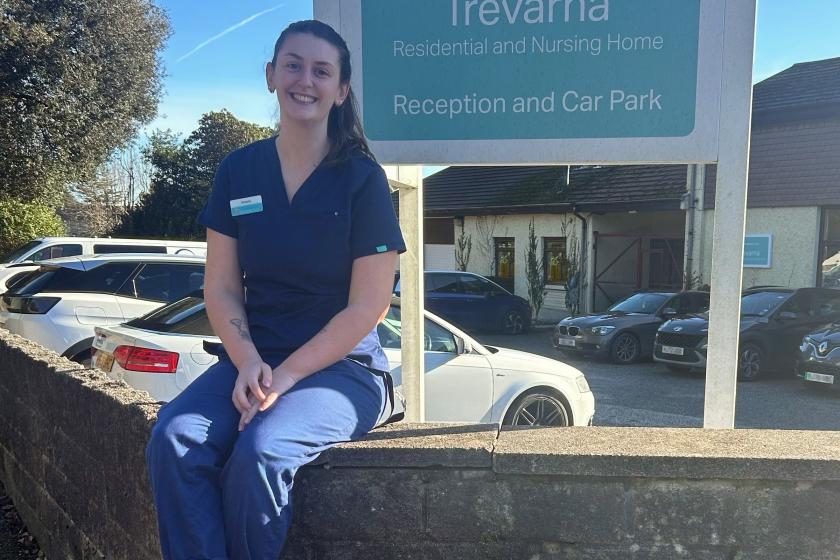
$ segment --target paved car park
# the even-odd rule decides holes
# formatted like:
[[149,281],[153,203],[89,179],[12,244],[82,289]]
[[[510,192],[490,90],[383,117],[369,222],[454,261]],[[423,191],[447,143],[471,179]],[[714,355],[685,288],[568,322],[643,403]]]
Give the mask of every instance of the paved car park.
[[[702,427],[704,391],[704,379],[702,373],[674,373],[663,364],[648,361],[622,366],[602,361],[563,355],[553,348],[550,339],[551,329],[536,328],[524,334],[516,336],[480,333],[472,335],[483,344],[500,346],[530,352],[563,361],[579,369],[585,374],[596,400],[595,426]],[[840,430],[840,391],[820,390],[824,387],[807,388],[791,373],[787,376],[773,374],[756,382],[739,383],[736,410],[736,428],[830,430]]]

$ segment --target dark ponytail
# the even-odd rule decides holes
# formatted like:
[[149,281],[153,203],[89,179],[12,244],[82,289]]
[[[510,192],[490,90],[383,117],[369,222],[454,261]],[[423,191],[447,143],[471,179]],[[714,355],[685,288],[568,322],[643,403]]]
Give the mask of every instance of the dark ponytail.
[[[331,108],[328,119],[328,136],[330,143],[330,149],[324,161],[327,166],[341,163],[355,156],[364,156],[376,161],[368,146],[358,114],[358,107],[353,91],[349,88],[349,94],[342,104]],[[308,34],[326,41],[335,47],[339,51],[340,83],[349,85],[351,78],[351,67],[349,50],[343,38],[331,26],[316,20],[304,20],[290,24],[281,34],[275,44],[271,65],[275,65],[278,53],[287,38],[293,34]]]

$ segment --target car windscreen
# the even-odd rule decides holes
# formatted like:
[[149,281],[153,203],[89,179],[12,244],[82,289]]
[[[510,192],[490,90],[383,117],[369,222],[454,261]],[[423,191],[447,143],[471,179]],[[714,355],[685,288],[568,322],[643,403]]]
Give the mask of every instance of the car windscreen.
[[35,240],[37,241],[30,241],[23,245],[0,257],[0,263],[7,264],[5,263],[10,263],[21,257],[36,247],[38,247],[43,242]]
[[609,311],[631,313],[651,314],[655,313],[670,296],[663,294],[642,293],[635,294],[609,308]]
[[780,292],[768,291],[766,292],[756,292],[742,296],[741,303],[741,316],[766,316],[770,314],[792,295],[790,292]]
[[189,296],[158,309],[126,323],[128,326],[152,331],[203,336],[215,336],[207,315],[203,297]]
[[108,263],[85,271],[71,268],[46,266],[26,277],[24,281],[16,283],[10,293],[17,295],[32,295],[43,292],[75,292],[98,293],[115,293],[137,267],[137,263],[131,262],[121,262],[117,263]]

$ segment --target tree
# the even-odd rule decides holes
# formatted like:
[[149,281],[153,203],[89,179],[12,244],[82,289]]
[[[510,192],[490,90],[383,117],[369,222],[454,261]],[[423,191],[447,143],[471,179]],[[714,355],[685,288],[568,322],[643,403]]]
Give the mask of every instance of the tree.
[[64,225],[51,207],[34,202],[27,203],[11,198],[0,198],[0,255],[6,254],[23,244],[37,237],[44,236],[59,236],[64,234]]
[[455,250],[455,258],[457,265],[459,271],[466,271],[468,266],[469,261],[472,248],[472,241],[471,236],[465,233],[465,229],[463,223],[462,224],[461,231],[457,240]]
[[527,290],[532,311],[532,318],[536,321],[544,301],[546,280],[544,272],[544,263],[538,247],[538,240],[535,233],[535,225],[533,217],[529,224],[529,232],[528,243],[525,250],[526,272],[526,280]]
[[131,214],[130,225],[122,230],[126,233],[154,237],[194,239],[204,235],[204,229],[196,223],[196,218],[209,194],[216,169],[227,154],[238,148],[271,135],[273,129],[239,120],[226,110],[204,114],[196,130],[183,142],[169,131],[154,133],[144,154],[153,169],[148,192],[142,195],[138,206]]
[[475,225],[477,236],[477,246],[488,264],[488,270],[487,275],[491,276],[495,274],[495,256],[494,252],[495,246],[494,234],[498,220],[498,216],[480,216],[475,218]]
[[4,0],[0,13],[0,143],[0,194],[26,200],[36,200],[57,207],[64,201],[64,183],[89,179],[95,170],[115,149],[125,145],[155,115],[161,88],[162,66],[158,55],[170,31],[167,16],[150,0]]
[[65,223],[68,234],[88,237],[109,235],[124,224],[138,196],[148,190],[151,167],[141,153],[137,142],[133,142],[124,148],[114,152],[110,158],[97,169],[93,177],[69,184],[64,203],[59,213]]
[[561,233],[566,242],[567,251],[564,264],[566,272],[565,291],[565,304],[568,311],[574,316],[579,315],[581,295],[586,287],[585,271],[581,269],[582,255],[573,218],[564,217],[561,223]]
[[127,212],[126,201],[127,193],[123,191],[119,183],[107,174],[103,174],[93,178],[71,185],[66,197],[66,201],[60,212],[62,218],[70,235],[89,237],[104,236],[108,235],[121,224]]

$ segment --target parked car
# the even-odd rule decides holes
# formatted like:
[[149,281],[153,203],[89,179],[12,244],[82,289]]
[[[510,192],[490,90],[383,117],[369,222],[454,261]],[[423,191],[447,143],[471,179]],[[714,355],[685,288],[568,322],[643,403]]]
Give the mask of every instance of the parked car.
[[[790,370],[794,368],[799,346],[804,336],[818,327],[840,319],[840,291],[822,288],[760,288],[745,291],[741,299],[740,338],[738,376],[740,380],[753,381],[771,369]],[[667,321],[658,331],[655,345],[654,360],[668,364],[674,369],[705,368],[707,351],[708,314],[700,315]]]
[[553,341],[554,347],[567,353],[577,353],[608,358],[615,363],[628,364],[652,356],[655,335],[658,328],[668,319],[681,315],[706,311],[709,305],[709,293],[698,291],[678,292],[642,292],[634,294],[612,306],[605,312],[565,318],[554,328]]
[[805,336],[800,346],[795,374],[807,384],[815,386],[827,386],[840,389],[840,322],[835,322]]
[[[463,329],[472,330],[491,330],[511,334],[520,334],[530,329],[531,309],[527,300],[511,293],[497,284],[480,275],[468,272],[452,271],[426,271],[424,274],[425,308]],[[395,295],[400,296],[400,283],[397,275],[394,290]]]
[[35,239],[0,257],[0,294],[7,292],[9,283],[21,277],[25,272],[36,270],[38,266],[30,263],[57,258],[83,255],[124,253],[167,254],[206,256],[206,243],[197,241],[185,241],[138,239],[64,237],[44,237]]
[[126,254],[69,257],[45,261],[38,270],[13,285],[12,290],[0,297],[0,326],[34,341],[65,356],[84,364],[89,364],[95,326],[116,325],[174,301],[203,286],[204,270],[204,257],[191,256]]
[[[522,352],[482,345],[460,330],[432,313],[426,312],[425,327],[425,387],[427,420],[445,422],[490,422],[519,425],[543,425],[558,426],[591,424],[594,411],[594,399],[584,376],[579,370],[558,361]],[[155,400],[169,401],[217,359],[203,349],[203,342],[218,343],[219,339],[213,336],[200,292],[119,326],[100,327],[96,329],[94,364],[110,376],[150,393]],[[379,337],[389,361],[397,390],[401,390],[401,327],[399,298],[394,298],[388,315],[378,326]]]

